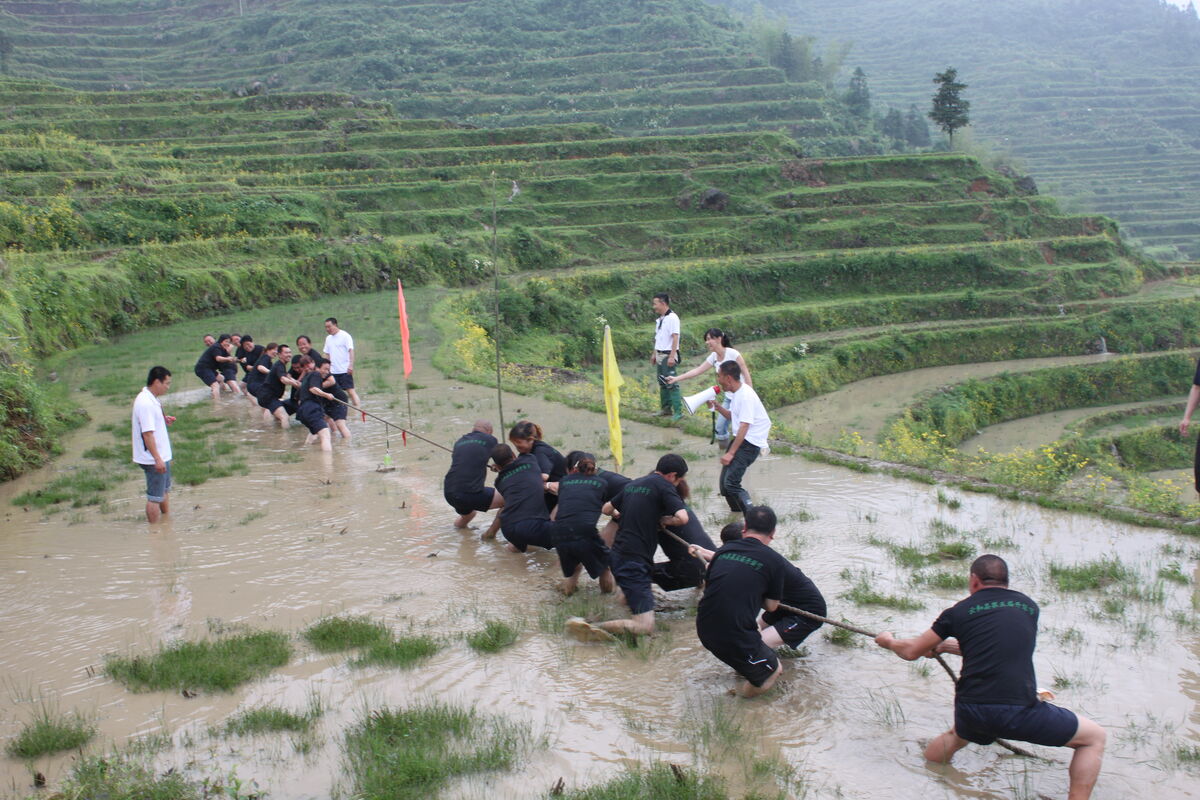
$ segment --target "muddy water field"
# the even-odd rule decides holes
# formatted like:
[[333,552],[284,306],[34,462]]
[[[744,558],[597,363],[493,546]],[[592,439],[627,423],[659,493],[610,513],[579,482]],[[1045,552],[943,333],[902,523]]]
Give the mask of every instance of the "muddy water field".
[[[602,782],[633,765],[662,761],[723,777],[731,797],[1029,798],[1066,796],[1068,750],[1035,748],[1051,761],[1015,757],[995,747],[970,746],[948,767],[924,763],[919,743],[951,723],[952,684],[934,662],[905,663],[863,638],[820,631],[787,659],[780,687],[750,702],[726,695],[735,676],[696,642],[693,590],[662,595],[658,634],[636,647],[577,643],[561,634],[562,620],[581,609],[597,614],[621,613],[585,579],[580,596],[565,601],[554,588],[560,572],[552,553],[513,554],[478,533],[455,530],[440,491],[447,453],[410,438],[406,446],[376,422],[350,421],[354,438],[327,455],[303,446],[304,430],[270,428],[244,399],[203,400],[190,370],[203,330],[234,324],[219,320],[142,334],[62,363],[61,379],[98,387],[111,354],[128,389],[77,393],[93,420],[67,440],[65,454],[52,465],[0,487],[0,740],[8,742],[45,710],[79,714],[99,730],[85,752],[120,751],[243,797],[320,798],[353,794],[344,741],[346,731],[374,711],[437,700],[502,716],[524,732],[516,766],[453,780],[439,795],[452,798],[545,797],[560,777],[569,789]],[[775,546],[812,576],[829,601],[830,614],[869,629],[914,636],[965,593],[957,584],[973,553],[998,552],[1010,562],[1013,587],[1032,596],[1043,608],[1036,662],[1039,681],[1065,705],[1106,725],[1111,736],[1096,798],[1200,796],[1200,540],[771,454],[750,468],[746,482],[755,500],[773,505],[782,520]],[[177,390],[163,399],[168,411],[193,403],[237,449],[219,456],[245,467],[197,486],[175,486],[170,521],[152,528],[143,522],[141,475],[125,467],[100,504],[56,511],[12,502],[84,464],[81,454],[99,446],[129,448],[104,425],[124,422],[146,366],[160,361],[174,369]],[[104,672],[108,657],[150,654],[166,643],[211,638],[244,628],[285,632],[293,645],[288,663],[230,692],[130,691]],[[359,343],[360,394],[367,407],[401,424],[408,419],[386,295],[240,315],[238,326],[263,331],[274,321],[311,319],[314,337],[323,315],[335,312]],[[411,389],[413,430],[448,446],[480,416],[497,420],[495,390],[444,379],[429,364],[432,336],[424,334]],[[425,634],[440,643],[439,651],[408,668],[355,665],[352,653],[320,653],[297,635],[322,617],[366,615],[400,634]],[[716,488],[717,452],[708,443],[665,428],[625,424],[626,474],[645,474],[664,451],[682,452],[691,464],[692,505],[713,535],[729,517]],[[608,450],[605,418],[525,396],[504,395],[505,420],[534,419],[558,449]],[[322,710],[310,733],[230,736],[220,729],[235,713],[260,706]],[[70,751],[30,760],[1,756],[0,796],[30,797],[36,772],[55,786],[81,755]],[[517,628],[515,643],[494,653],[477,653],[463,639],[492,619]],[[1063,582],[1064,567],[1118,563],[1120,578],[1081,590]],[[907,548],[950,555],[914,564]],[[377,472],[388,446],[397,469]],[[650,380],[644,369],[625,378]]]

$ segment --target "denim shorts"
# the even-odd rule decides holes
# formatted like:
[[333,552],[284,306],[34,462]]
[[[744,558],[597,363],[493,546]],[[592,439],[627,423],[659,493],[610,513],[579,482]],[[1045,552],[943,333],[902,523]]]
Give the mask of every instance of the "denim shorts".
[[172,486],[171,461],[166,461],[166,471],[162,473],[156,472],[154,464],[139,464],[145,472],[146,480],[146,495],[149,502],[161,503]]

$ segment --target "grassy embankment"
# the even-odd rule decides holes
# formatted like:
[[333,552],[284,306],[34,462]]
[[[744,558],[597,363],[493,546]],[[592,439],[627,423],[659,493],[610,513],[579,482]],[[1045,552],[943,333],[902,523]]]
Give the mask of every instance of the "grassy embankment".
[[[877,115],[886,112],[889,105],[905,111],[914,102],[922,113],[929,109],[933,73],[953,64],[968,87],[975,136],[1019,158],[1047,192],[1076,199],[1089,211],[1110,215],[1154,256],[1165,259],[1200,259],[1200,124],[1196,78],[1200,71],[1200,21],[1194,13],[1157,0],[1105,0],[1101,2],[1044,4],[1034,0],[1009,0],[967,5],[945,0],[913,5],[902,0],[866,0],[849,16],[837,0],[797,3],[786,0],[766,0],[767,13],[785,16],[793,30],[853,45],[845,67],[861,66],[867,74]],[[716,4],[752,13],[758,3],[747,0],[717,0]]]

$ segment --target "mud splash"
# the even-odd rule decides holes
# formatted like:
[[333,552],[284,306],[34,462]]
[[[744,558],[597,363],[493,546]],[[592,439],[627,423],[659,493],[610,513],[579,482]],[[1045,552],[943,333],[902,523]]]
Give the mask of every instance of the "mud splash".
[[[343,731],[367,709],[436,697],[474,705],[529,723],[538,747],[520,769],[456,784],[445,797],[525,798],[545,793],[560,776],[573,786],[601,779],[624,764],[653,758],[703,765],[727,776],[736,791],[770,769],[793,771],[784,797],[1001,797],[1066,794],[1065,753],[1049,751],[1061,764],[1035,763],[974,746],[951,768],[923,764],[917,742],[949,725],[952,687],[938,669],[903,663],[864,640],[845,648],[816,633],[802,657],[788,660],[781,690],[750,703],[724,696],[733,675],[698,645],[688,610],[664,614],[661,634],[640,650],[576,644],[541,624],[540,615],[560,602],[553,588],[559,570],[552,554],[517,556],[454,530],[439,490],[445,455],[421,443],[390,441],[397,471],[378,474],[385,443],[381,425],[353,422],[354,439],[328,456],[301,448],[302,430],[269,430],[244,403],[223,399],[214,410],[245,443],[251,474],[175,490],[173,521],[151,531],[141,519],[140,483],[125,481],[107,513],[45,515],[11,506],[10,499],[64,464],[0,487],[0,561],[7,578],[0,587],[0,739],[14,737],[41,701],[90,715],[101,728],[97,747],[160,740],[156,763],[195,775],[252,779],[275,798],[324,798],[346,786],[339,749]],[[1059,701],[1110,726],[1110,746],[1096,798],[1200,796],[1195,777],[1174,753],[1200,744],[1200,655],[1195,592],[1200,543],[1174,534],[1078,517],[984,496],[963,495],[956,511],[939,505],[933,488],[772,455],[754,466],[746,480],[756,500],[774,505],[783,521],[777,547],[804,567],[825,593],[832,613],[869,628],[917,634],[958,594],[914,585],[911,571],[890,562],[880,543],[922,541],[934,519],[944,521],[979,547],[999,550],[1012,564],[1013,584],[1043,604],[1037,664],[1041,683],[1057,687]],[[99,673],[106,653],[144,652],[162,643],[240,624],[295,632],[326,613],[367,613],[397,628],[444,635],[449,645],[425,666],[408,671],[349,667],[346,655],[319,655],[299,645],[290,665],[237,692],[186,698],[174,693],[132,694]],[[1128,601],[1119,615],[1106,612],[1097,593],[1061,594],[1048,576],[1049,562],[1074,563],[1116,556],[1152,586],[1167,564],[1179,564],[1192,583],[1162,582],[1161,602]],[[415,428],[447,445],[478,416],[495,418],[493,391],[438,378],[426,362],[417,365],[422,388],[412,393]],[[626,473],[646,473],[666,447],[691,452],[695,506],[710,529],[727,517],[713,490],[718,469],[715,451],[666,429],[626,425]],[[309,749],[282,735],[226,740],[208,731],[239,709],[267,703],[302,709],[315,692],[326,706]],[[543,421],[551,442],[563,450],[605,442],[604,417],[525,397],[505,396],[507,414]],[[26,763],[4,757],[0,784],[6,797],[30,795],[32,769],[59,780],[73,758],[67,754]],[[521,622],[518,644],[495,655],[477,655],[458,638],[490,617]],[[926,604],[920,612],[856,606],[838,596],[864,575],[882,592],[910,596]],[[403,403],[391,409],[364,379],[364,401],[402,423]],[[124,405],[92,403],[97,422],[125,417]],[[91,427],[68,443],[76,453],[105,437]],[[682,591],[671,599],[690,607],[695,597]]]

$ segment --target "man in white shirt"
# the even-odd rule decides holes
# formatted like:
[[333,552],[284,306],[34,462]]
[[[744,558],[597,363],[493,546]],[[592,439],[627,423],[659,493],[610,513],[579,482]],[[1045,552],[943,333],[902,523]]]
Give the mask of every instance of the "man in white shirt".
[[353,378],[354,366],[354,342],[349,333],[339,328],[336,318],[330,317],[325,320],[325,328],[328,334],[323,347],[323,351],[331,366],[330,371],[338,387],[347,392],[354,406],[362,406],[356,391]]
[[670,309],[668,293],[657,293],[652,300],[652,307],[657,317],[654,341],[655,351],[650,360],[656,367],[656,373],[660,394],[660,407],[659,416],[671,415],[674,421],[682,418],[682,402],[681,391],[678,386],[666,382],[666,378],[676,374],[675,368],[679,361],[680,322],[678,316]]
[[767,447],[771,421],[754,388],[742,381],[741,369],[736,361],[727,361],[718,366],[718,382],[724,391],[731,394],[732,400],[728,409],[713,403],[709,403],[717,412],[731,421],[730,428],[733,438],[726,452],[719,458],[722,467],[719,479],[719,490],[733,512],[743,512],[751,505],[750,496],[741,484],[744,473],[757,458],[761,450]]
[[169,390],[171,379],[171,372],[162,366],[155,366],[149,370],[146,385],[134,400],[131,423],[132,437],[132,458],[145,472],[147,500],[145,510],[148,523],[158,523],[162,515],[168,514],[168,497],[172,482],[171,475],[172,452],[167,427],[176,420],[174,416],[164,416],[159,398]]

